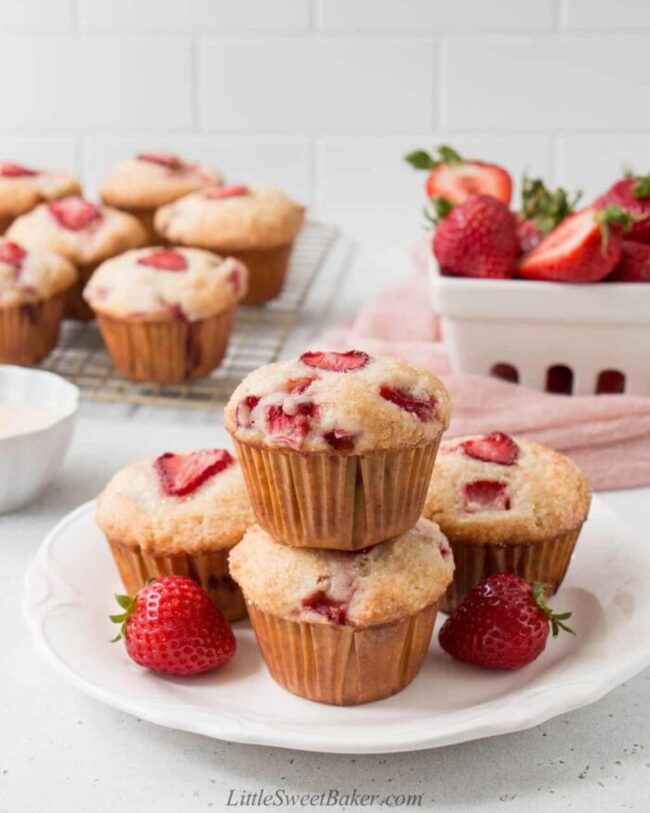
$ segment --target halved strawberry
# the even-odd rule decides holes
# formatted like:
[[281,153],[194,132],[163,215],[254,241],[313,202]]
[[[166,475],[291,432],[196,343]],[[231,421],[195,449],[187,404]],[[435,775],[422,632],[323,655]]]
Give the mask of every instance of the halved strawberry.
[[503,465],[515,465],[519,454],[519,448],[515,441],[508,435],[502,432],[494,432],[479,438],[468,439],[461,444],[463,451],[469,456],[482,461],[495,463]]
[[622,245],[621,258],[613,273],[609,278],[613,281],[622,282],[650,282],[650,245],[638,242],[623,240]]
[[568,217],[547,235],[538,246],[519,261],[518,272],[520,276],[529,279],[579,283],[597,281],[607,276],[617,264],[621,253],[620,229],[631,226],[631,216],[619,207],[611,206],[600,210],[593,207],[588,207]]
[[335,624],[341,625],[345,625],[348,619],[347,617],[348,603],[335,600],[323,590],[317,590],[311,595],[302,600],[302,606],[309,609],[326,618]]
[[171,170],[177,170],[183,168],[183,163],[180,158],[170,153],[162,152],[143,152],[145,153],[140,153],[136,156],[137,160],[156,164]]
[[79,231],[87,228],[100,219],[102,215],[100,209],[94,204],[79,197],[73,196],[54,201],[47,205],[52,215],[63,228],[74,231]]
[[247,186],[239,184],[240,185],[235,185],[223,186],[210,189],[206,192],[206,197],[212,200],[217,200],[243,196],[249,194],[249,190]]
[[472,513],[494,511],[510,510],[510,499],[508,493],[507,485],[503,482],[486,480],[476,480],[465,484],[462,493],[463,510],[467,513]]
[[242,400],[237,407],[236,414],[237,427],[250,428],[253,423],[251,414],[260,401],[260,397],[252,395],[248,395]]
[[603,195],[594,202],[594,206],[598,208],[604,208],[612,205],[619,206],[631,214],[633,219],[627,235],[628,239],[644,242],[650,242],[650,175],[642,176],[631,175],[617,182]]
[[381,385],[379,393],[382,398],[391,402],[403,410],[408,412],[423,422],[431,420],[437,400],[433,395],[426,398],[420,398],[416,397],[411,393],[404,389],[391,387],[387,385]]
[[326,352],[316,351],[303,353],[300,357],[300,361],[308,366],[318,369],[337,372],[349,372],[361,369],[369,363],[370,359],[369,355],[363,351],[353,350],[345,352]]
[[138,259],[138,264],[140,264],[162,270],[175,272],[188,270],[188,263],[186,257],[175,249],[160,249],[154,251],[147,255]]
[[315,381],[319,379],[315,376],[305,376],[291,379],[289,379],[284,386],[284,390],[288,393],[297,394],[301,394]]
[[581,196],[581,191],[570,197],[566,191],[561,186],[551,192],[540,178],[534,179],[524,175],[522,187],[522,205],[517,220],[517,232],[521,253],[528,253],[540,243],[544,235],[548,233],[573,212],[577,203]]
[[472,195],[479,194],[489,195],[507,204],[511,203],[512,183],[509,173],[500,166],[475,160],[465,160],[457,152],[447,145],[439,145],[438,156],[434,158],[425,151],[417,150],[405,156],[405,160],[417,169],[430,169],[426,185],[428,197],[441,196],[456,204],[461,204]]
[[0,176],[10,178],[33,176],[40,174],[40,170],[36,170],[14,163],[4,163],[0,165]]
[[8,264],[12,266],[19,271],[28,252],[16,243],[8,240],[0,242],[0,261]]
[[311,419],[317,415],[318,410],[315,404],[311,402],[303,402],[296,405],[296,410],[294,414],[286,413],[282,405],[272,405],[268,407],[266,416],[267,422],[267,431],[273,438],[275,442],[293,448],[299,448],[303,440],[310,430]]
[[350,452],[354,451],[355,445],[355,435],[335,429],[324,434],[323,437],[327,444],[336,451]]
[[160,479],[162,490],[168,496],[182,497],[190,494],[202,485],[207,479],[224,470],[234,463],[234,459],[228,451],[220,449],[198,451],[186,454],[165,453],[158,457],[153,464]]

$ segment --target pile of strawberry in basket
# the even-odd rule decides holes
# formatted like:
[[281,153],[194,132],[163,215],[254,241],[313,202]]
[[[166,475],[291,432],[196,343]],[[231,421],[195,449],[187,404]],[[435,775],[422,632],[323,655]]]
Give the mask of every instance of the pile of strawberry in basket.
[[442,144],[434,157],[421,149],[408,154],[405,159],[417,169],[428,171],[426,191],[431,203],[425,214],[436,226],[433,242],[433,252],[443,274],[467,277],[494,278],[518,278],[575,283],[606,281],[627,282],[650,282],[650,175],[640,176],[628,173],[590,204],[576,210],[581,193],[571,196],[563,189],[548,190],[542,180],[523,177],[521,206],[517,212],[511,209],[512,182],[509,173],[498,165],[463,158],[451,148]]

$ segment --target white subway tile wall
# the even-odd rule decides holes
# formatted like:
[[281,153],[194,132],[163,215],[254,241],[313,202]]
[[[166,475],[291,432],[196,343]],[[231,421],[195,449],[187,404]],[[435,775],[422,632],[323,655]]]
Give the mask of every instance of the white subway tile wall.
[[420,231],[423,177],[405,165],[401,156],[411,148],[449,142],[468,154],[505,163],[518,179],[525,170],[585,191],[586,200],[601,191],[625,164],[646,172],[650,167],[650,109],[645,55],[650,51],[650,0],[343,0],[3,0],[0,69],[5,78],[0,129],[0,158],[79,171],[92,197],[110,164],[143,149],[165,149],[219,164],[230,178],[280,185],[308,203],[314,216],[337,222],[363,239],[403,241]]

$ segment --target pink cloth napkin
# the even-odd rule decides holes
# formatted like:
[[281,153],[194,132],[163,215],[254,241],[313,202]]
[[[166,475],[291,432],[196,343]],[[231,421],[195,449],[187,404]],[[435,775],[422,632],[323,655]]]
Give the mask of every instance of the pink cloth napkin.
[[418,245],[414,258],[418,271],[408,282],[382,292],[364,306],[353,320],[327,332],[312,347],[340,350],[361,349],[372,354],[397,356],[429,369],[441,377],[450,393],[453,405],[453,417],[448,436],[500,430],[544,443],[569,455],[590,477],[594,488],[600,490],[650,485],[650,398],[621,395],[567,396],[539,392],[495,379],[476,376],[452,374],[445,346],[441,341],[436,317],[431,309],[423,247]]

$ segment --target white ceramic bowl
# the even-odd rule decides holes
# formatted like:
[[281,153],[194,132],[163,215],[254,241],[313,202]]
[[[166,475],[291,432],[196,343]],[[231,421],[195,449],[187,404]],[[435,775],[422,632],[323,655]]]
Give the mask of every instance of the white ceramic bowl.
[[28,503],[35,498],[54,476],[63,461],[71,440],[78,410],[79,392],[78,388],[56,375],[44,371],[16,366],[0,365],[0,403],[14,405],[31,405],[45,407],[52,411],[55,417],[51,424],[39,429],[0,439],[0,514],[13,510]]

